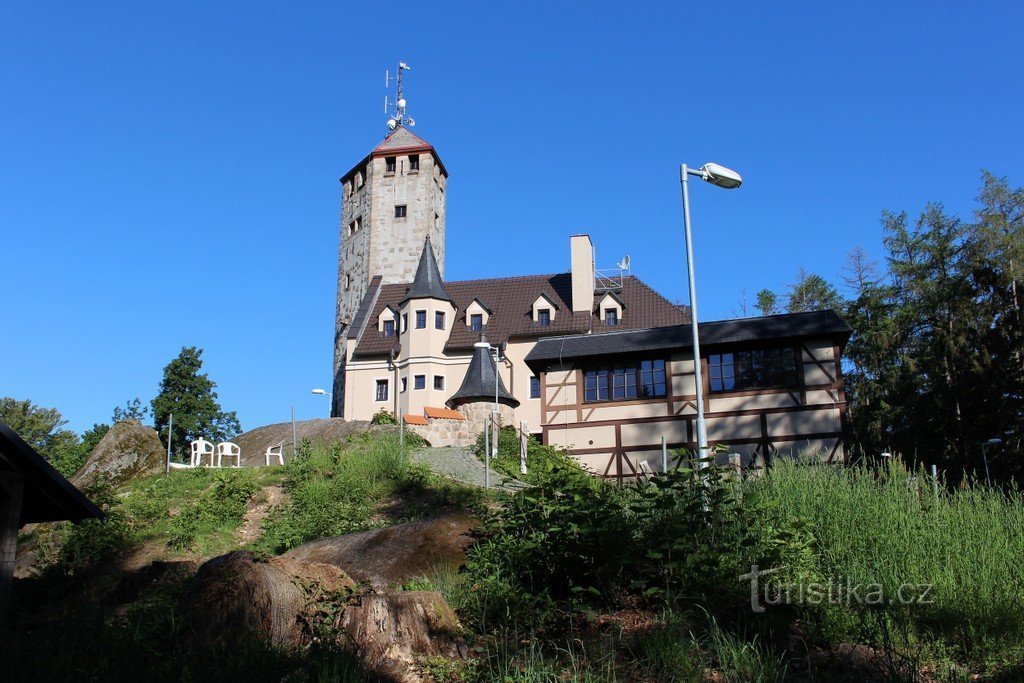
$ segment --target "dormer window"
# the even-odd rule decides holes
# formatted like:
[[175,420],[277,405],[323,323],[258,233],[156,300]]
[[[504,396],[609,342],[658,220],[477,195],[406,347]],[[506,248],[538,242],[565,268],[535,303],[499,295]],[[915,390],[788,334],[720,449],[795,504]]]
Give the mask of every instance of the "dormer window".
[[394,310],[389,305],[378,315],[378,326],[381,336],[386,337],[394,337],[396,334],[396,315]]
[[466,309],[466,323],[473,331],[477,332],[482,331],[483,327],[487,324],[491,311],[478,299],[474,299]]
[[409,155],[409,172],[418,172],[420,167],[420,158],[418,154],[414,155]]
[[545,327],[550,326],[556,316],[558,306],[550,297],[545,294],[540,294],[533,303],[531,309],[531,318],[537,326]]
[[391,174],[395,173],[396,167],[396,157],[385,157],[385,172]]
[[597,305],[596,315],[599,316],[606,326],[616,326],[620,325],[623,315],[624,309],[624,305],[621,299],[613,292],[607,292],[601,299]]

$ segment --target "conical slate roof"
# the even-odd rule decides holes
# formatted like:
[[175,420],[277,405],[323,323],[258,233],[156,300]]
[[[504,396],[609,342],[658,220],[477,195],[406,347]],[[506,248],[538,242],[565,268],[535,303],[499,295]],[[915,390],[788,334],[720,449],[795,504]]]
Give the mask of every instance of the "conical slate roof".
[[[495,397],[495,363],[489,347],[477,346],[462,384],[457,392],[450,397],[447,403],[450,408],[462,403],[477,401],[492,402]],[[508,393],[499,374],[498,379],[498,402],[515,408],[521,403]]]
[[454,302],[451,297],[444,288],[442,280],[434,253],[429,234],[425,241],[424,246],[413,283],[402,301],[403,304],[412,299],[429,298]]

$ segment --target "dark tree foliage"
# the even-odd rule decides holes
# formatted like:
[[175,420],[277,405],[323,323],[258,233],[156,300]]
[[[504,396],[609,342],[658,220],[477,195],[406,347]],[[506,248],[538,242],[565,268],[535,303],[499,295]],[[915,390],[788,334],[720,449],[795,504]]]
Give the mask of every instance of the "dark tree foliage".
[[1024,365],[1020,351],[1024,339],[1020,311],[1020,266],[1024,253],[1024,191],[1009,189],[1006,180],[985,173],[973,223],[948,215],[940,204],[930,204],[912,225],[906,213],[883,215],[884,242],[887,252],[887,278],[860,278],[844,316],[855,331],[846,352],[848,366],[846,383],[853,436],[866,454],[889,449],[925,463],[936,463],[954,477],[964,473],[981,475],[981,442],[994,438],[1002,441],[988,450],[993,477],[1003,479],[1024,474],[1020,456],[1024,429]]
[[201,373],[202,365],[202,350],[195,347],[183,347],[180,354],[165,367],[158,395],[153,400],[151,405],[155,426],[163,442],[167,444],[169,418],[173,412],[172,449],[182,458],[188,453],[189,443],[199,437],[215,442],[230,439],[239,433],[241,429],[235,413],[223,411],[217,399],[216,385],[205,373]]
[[112,421],[113,424],[129,419],[133,419],[141,421],[145,419],[149,411],[147,407],[143,405],[140,399],[136,397],[126,403],[125,407],[115,407],[113,412]]
[[72,475],[85,460],[78,436],[71,430],[63,428],[68,423],[56,408],[45,408],[34,404],[29,400],[20,400],[4,396],[0,400],[0,420],[6,424],[65,476]]

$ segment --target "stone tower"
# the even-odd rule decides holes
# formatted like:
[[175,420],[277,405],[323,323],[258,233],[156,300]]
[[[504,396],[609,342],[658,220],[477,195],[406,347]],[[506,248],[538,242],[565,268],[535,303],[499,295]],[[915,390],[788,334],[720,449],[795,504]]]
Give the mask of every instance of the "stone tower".
[[413,281],[425,239],[431,239],[442,277],[445,269],[445,236],[447,172],[433,146],[411,132],[403,125],[399,125],[366,157],[341,178],[342,194],[335,341],[332,416],[343,416],[344,384],[348,332],[373,277],[380,276],[382,284],[409,282]]

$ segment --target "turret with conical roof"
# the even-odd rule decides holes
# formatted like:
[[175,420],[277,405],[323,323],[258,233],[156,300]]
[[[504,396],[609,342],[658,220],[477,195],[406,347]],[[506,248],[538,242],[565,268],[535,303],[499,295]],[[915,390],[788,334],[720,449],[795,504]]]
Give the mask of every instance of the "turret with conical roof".
[[401,304],[412,299],[429,298],[452,302],[453,300],[444,288],[442,279],[429,234],[426,236],[414,280]]
[[[495,402],[495,384],[496,364],[491,352],[491,348],[483,339],[479,344],[475,345],[472,359],[461,386],[447,401],[448,407],[454,407],[461,404],[473,402]],[[498,402],[513,408],[520,406],[520,402],[508,393],[499,374],[497,378],[498,386]]]

